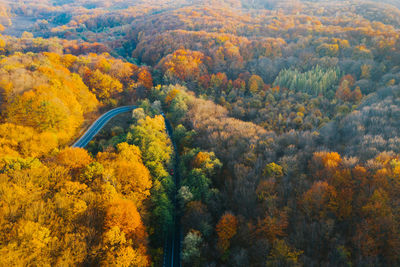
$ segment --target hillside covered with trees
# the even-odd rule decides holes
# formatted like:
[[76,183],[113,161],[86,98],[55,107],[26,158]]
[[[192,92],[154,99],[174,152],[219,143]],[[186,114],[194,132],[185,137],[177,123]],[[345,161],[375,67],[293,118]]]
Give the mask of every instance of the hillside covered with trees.
[[[303,0],[286,1],[268,0],[177,0],[78,0],[20,0],[0,4],[0,266],[162,266],[166,243],[176,216],[180,219],[182,235],[180,251],[182,266],[400,266],[400,4],[393,0],[378,1],[356,0],[347,1]],[[69,147],[101,113],[122,105],[137,105],[136,109],[113,120],[83,149]],[[173,136],[167,134],[165,118],[173,125]],[[180,178],[179,187],[173,182],[177,173]]]

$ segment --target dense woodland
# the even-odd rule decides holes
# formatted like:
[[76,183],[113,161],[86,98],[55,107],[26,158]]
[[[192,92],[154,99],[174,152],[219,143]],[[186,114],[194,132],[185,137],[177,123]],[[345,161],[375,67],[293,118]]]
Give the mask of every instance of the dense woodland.
[[[219,1],[115,0],[109,1],[21,0],[0,5],[0,230],[0,265],[9,266],[161,266],[166,236],[176,213],[181,215],[183,234],[181,257],[184,266],[400,266],[400,4],[396,1],[325,1],[229,0]],[[101,113],[114,107],[132,104],[139,106],[132,112],[114,120],[84,149],[69,147]],[[179,154],[178,171],[182,180],[178,189],[175,185],[172,172],[176,152]],[[172,139],[167,135],[163,112],[174,128]],[[178,209],[174,209],[175,191],[178,199]]]

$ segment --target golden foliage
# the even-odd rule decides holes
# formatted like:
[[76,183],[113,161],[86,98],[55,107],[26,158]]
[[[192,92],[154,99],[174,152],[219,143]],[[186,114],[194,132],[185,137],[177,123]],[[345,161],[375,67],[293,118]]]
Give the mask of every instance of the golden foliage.
[[[104,54],[98,56],[94,54],[80,57],[46,52],[42,53],[15,53],[0,60],[1,121],[0,130],[0,266],[81,266],[92,260],[106,265],[149,266],[150,260],[147,254],[147,235],[138,210],[146,213],[143,203],[150,195],[152,181],[149,171],[143,164],[139,148],[125,143],[119,144],[116,153],[104,153],[93,159],[86,150],[79,148],[61,148],[71,141],[84,120],[85,115],[96,110],[100,103],[84,82],[101,98],[114,97],[132,82],[132,78],[139,68]],[[151,76],[147,69],[142,69],[142,73],[138,75],[141,82],[150,88]],[[24,34],[25,40],[31,40],[32,36]]]
[[75,148],[70,147],[63,149],[57,156],[57,161],[61,164],[68,168],[75,169],[81,168],[87,165],[92,162],[92,158],[91,157],[85,149],[81,148]]
[[329,168],[334,168],[338,166],[341,163],[342,159],[340,155],[336,152],[316,152],[313,157],[313,161],[322,163],[324,167]]
[[105,222],[104,224],[106,229],[110,229],[116,226],[120,228],[122,232],[124,232],[128,238],[132,238],[138,232],[138,228],[143,226],[142,224],[140,216],[136,206],[132,201],[120,199],[113,202],[107,207],[106,211]]

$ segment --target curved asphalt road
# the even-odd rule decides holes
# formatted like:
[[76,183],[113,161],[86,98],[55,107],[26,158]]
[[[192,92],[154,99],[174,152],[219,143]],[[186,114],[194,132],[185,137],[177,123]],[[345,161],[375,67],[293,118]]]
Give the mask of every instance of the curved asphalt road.
[[113,109],[107,112],[97,119],[84,134],[81,138],[72,145],[72,147],[77,147],[84,148],[104,126],[105,124],[115,116],[122,113],[130,111],[137,108],[138,107],[131,105],[133,106],[125,106]]
[[[174,223],[173,229],[171,229],[167,236],[164,250],[163,263],[163,267],[181,267],[181,253],[180,255],[181,248],[182,232],[180,220],[180,215],[178,212],[178,204],[176,200],[176,191],[172,200],[172,201],[175,208]],[[133,110],[137,108],[137,107],[133,105],[131,106],[125,106],[113,109],[107,112],[97,119],[83,135],[80,139],[73,144],[72,147],[84,148],[106,124],[109,121],[114,117],[119,114]],[[179,156],[177,152],[176,145],[172,138],[173,130],[169,121],[162,112],[162,114],[165,120],[165,124],[167,132],[172,142],[175,152],[174,176],[175,184],[175,188],[178,189],[180,184],[180,177],[178,171]]]

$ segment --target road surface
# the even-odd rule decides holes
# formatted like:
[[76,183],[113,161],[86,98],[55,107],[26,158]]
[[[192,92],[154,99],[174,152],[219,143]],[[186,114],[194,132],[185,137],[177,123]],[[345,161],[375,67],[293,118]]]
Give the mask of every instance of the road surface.
[[105,125],[107,122],[117,115],[126,112],[136,109],[136,106],[131,105],[133,106],[125,106],[113,109],[107,112],[97,119],[83,135],[80,139],[73,144],[72,147],[78,147],[83,148],[87,146],[87,145],[95,136]]

